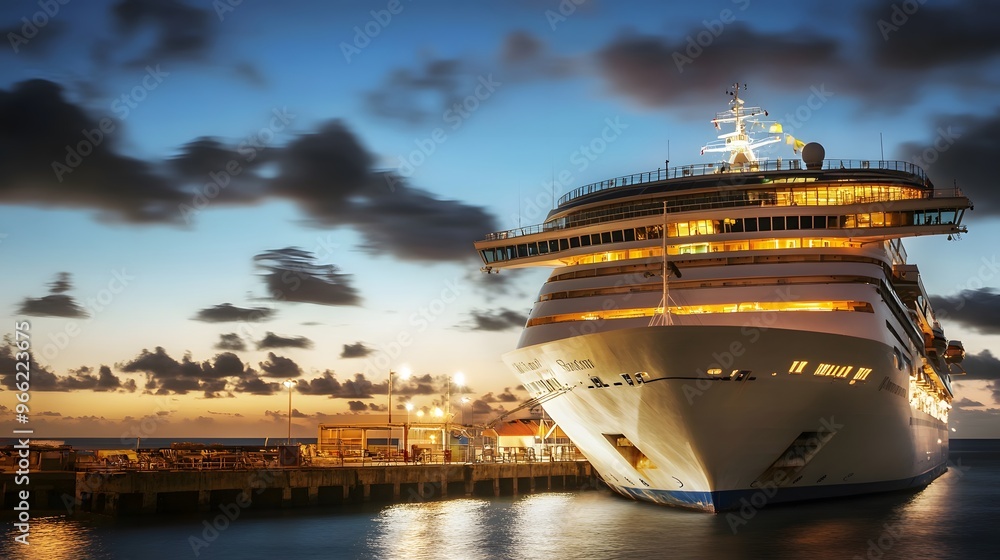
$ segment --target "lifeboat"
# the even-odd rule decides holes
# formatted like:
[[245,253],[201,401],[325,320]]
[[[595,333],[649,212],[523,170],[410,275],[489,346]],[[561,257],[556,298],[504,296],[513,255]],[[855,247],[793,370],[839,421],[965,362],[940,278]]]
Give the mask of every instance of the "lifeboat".
[[966,356],[966,352],[962,342],[958,340],[951,340],[948,344],[944,354],[944,358],[947,363],[961,363]]

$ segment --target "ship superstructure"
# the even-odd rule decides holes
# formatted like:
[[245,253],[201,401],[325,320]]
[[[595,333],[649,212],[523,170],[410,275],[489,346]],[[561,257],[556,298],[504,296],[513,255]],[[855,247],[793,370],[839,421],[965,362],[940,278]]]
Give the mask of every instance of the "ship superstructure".
[[[825,159],[821,145],[800,143],[781,133],[780,123],[765,123],[766,110],[744,107],[737,84],[728,108],[711,122],[735,127],[701,151],[728,153],[727,161],[644,172],[583,186],[564,195],[542,224],[489,234],[475,245],[487,270],[534,266],[553,268],[532,309],[516,349],[502,359],[592,463],[611,488],[633,498],[714,511],[738,507],[741,499],[765,492],[767,503],[904,488],[928,483],[944,471],[948,448],[947,420],[952,398],[950,374],[960,371],[961,343],[947,343],[931,308],[916,266],[908,262],[901,238],[920,235],[958,236],[966,231],[960,222],[971,201],[957,188],[937,189],[918,166],[900,161]],[[802,159],[761,160],[758,148],[784,139],[802,148]],[[762,128],[766,138],[756,139],[753,130]]]

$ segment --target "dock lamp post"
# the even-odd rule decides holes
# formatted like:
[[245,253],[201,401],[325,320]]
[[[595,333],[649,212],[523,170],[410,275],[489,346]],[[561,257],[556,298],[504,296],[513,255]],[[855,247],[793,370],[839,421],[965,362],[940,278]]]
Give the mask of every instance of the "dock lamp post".
[[414,405],[410,402],[405,403],[405,408],[407,412],[407,418],[406,423],[404,427],[404,455],[410,451],[408,443],[408,435],[410,427],[410,413],[413,409]]
[[404,380],[409,379],[411,372],[409,368],[404,366],[397,372],[390,370],[388,377],[388,416],[387,427],[389,432],[389,436],[386,445],[387,450],[391,444],[392,434],[392,430],[391,426],[392,418],[392,397],[393,375],[400,375]]
[[292,389],[296,383],[293,380],[289,379],[283,382],[283,386],[288,389],[288,428],[286,441],[286,445],[290,444],[291,421],[292,419]]

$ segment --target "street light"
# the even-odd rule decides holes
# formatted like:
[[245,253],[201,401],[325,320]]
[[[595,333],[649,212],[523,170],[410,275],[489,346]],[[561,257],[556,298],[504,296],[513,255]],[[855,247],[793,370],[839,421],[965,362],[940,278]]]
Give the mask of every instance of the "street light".
[[406,402],[404,406],[407,412],[407,417],[406,424],[404,428],[404,457],[405,459],[405,454],[409,452],[408,435],[410,427],[409,425],[410,417],[410,413],[414,407],[412,402]]
[[[396,372],[389,370],[388,387],[388,423],[391,424],[392,408],[392,402],[391,398],[392,394],[392,385],[393,375],[397,374]],[[403,366],[398,374],[401,375],[404,380],[409,379],[411,373],[410,368]]]
[[[392,395],[393,375],[397,373],[391,370],[390,369],[388,377],[388,417],[387,424],[388,436],[386,446],[387,452],[390,447],[392,440],[392,429],[391,425],[392,421],[392,401],[391,397]],[[404,380],[410,378],[410,372],[409,368],[404,366],[399,373],[403,378]]]
[[292,388],[296,383],[290,379],[283,382],[283,386],[287,388],[289,392],[288,405],[288,429],[286,441],[286,445],[290,444],[291,421],[292,417],[292,406],[291,402],[292,394]]

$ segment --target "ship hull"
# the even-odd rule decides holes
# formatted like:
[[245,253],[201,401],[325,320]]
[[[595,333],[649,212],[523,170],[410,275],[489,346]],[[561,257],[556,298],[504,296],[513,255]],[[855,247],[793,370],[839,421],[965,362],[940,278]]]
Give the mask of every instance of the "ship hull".
[[[854,336],[767,327],[767,322],[744,326],[676,325],[622,329],[570,337],[520,348],[505,355],[504,359],[614,491],[630,498],[709,511],[723,511],[782,502],[903,489],[925,485],[945,471],[948,446],[947,425],[911,406],[908,388],[911,376],[894,362],[893,348],[882,342]],[[871,369],[862,379],[857,372]]]

